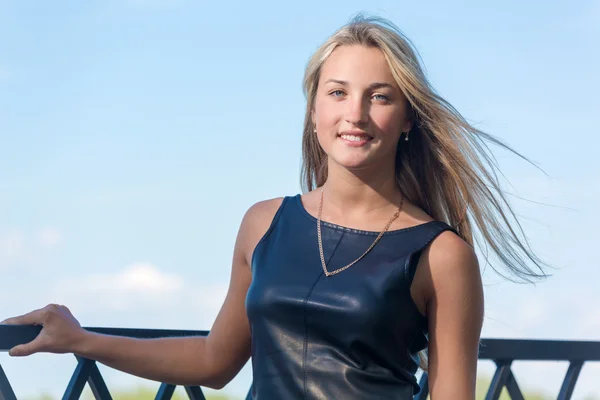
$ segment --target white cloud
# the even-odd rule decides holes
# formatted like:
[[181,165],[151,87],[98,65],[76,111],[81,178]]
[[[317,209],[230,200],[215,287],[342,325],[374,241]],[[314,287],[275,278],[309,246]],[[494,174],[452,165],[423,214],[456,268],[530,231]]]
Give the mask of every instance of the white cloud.
[[28,255],[25,249],[25,241],[23,233],[19,231],[8,232],[0,233],[0,269],[5,268],[14,263],[24,261]]
[[58,303],[67,305],[75,314],[89,316],[102,319],[110,318],[110,323],[120,324],[123,318],[139,317],[138,321],[151,321],[155,327],[158,320],[161,324],[170,322],[180,326],[186,318],[202,324],[203,327],[208,328],[220,309],[226,294],[227,286],[222,284],[215,285],[193,284],[177,274],[165,272],[150,263],[139,262],[130,265],[120,271],[112,273],[94,274],[68,278],[55,285],[44,297],[45,303]]
[[548,307],[548,301],[538,296],[530,299],[526,302],[522,304],[522,306],[518,312],[518,326],[524,330],[530,330],[544,325],[550,317],[550,310]]
[[37,233],[37,241],[41,247],[46,248],[54,248],[61,244],[63,240],[63,236],[61,232],[55,228],[49,227],[40,229]]
[[63,234],[57,228],[51,227],[46,227],[38,229],[32,233],[28,234],[22,230],[15,230],[0,232],[0,270],[4,270],[8,269],[38,265],[44,258],[48,256],[48,252],[61,245],[63,241]]
[[160,272],[157,268],[150,264],[146,263],[137,263],[128,267],[121,273],[114,276],[116,280],[114,289],[121,291],[159,294],[166,295],[175,293],[183,287],[183,279],[174,275],[167,275]]
[[597,298],[595,299],[590,296],[587,298],[579,298],[576,310],[577,309],[574,328],[575,333],[579,338],[598,341],[600,340],[600,302]]
[[116,273],[93,274],[69,278],[56,285],[52,291],[52,296],[59,302],[72,305],[81,311],[106,310],[122,311],[143,308],[147,306],[154,307],[170,303],[172,296],[176,296],[184,287],[183,279],[177,275],[164,273],[154,266],[148,263],[135,263]]

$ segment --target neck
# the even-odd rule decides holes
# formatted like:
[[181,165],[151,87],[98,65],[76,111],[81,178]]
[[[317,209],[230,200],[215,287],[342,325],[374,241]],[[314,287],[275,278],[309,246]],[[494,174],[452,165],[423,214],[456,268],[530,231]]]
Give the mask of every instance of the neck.
[[[395,178],[395,171],[390,168],[365,169],[358,171],[351,171],[331,161],[328,166],[328,177],[323,188],[324,203],[327,203],[327,207],[347,215],[356,213],[364,215],[372,211],[391,206],[395,208],[399,205],[402,195]],[[383,174],[382,171],[390,171]]]

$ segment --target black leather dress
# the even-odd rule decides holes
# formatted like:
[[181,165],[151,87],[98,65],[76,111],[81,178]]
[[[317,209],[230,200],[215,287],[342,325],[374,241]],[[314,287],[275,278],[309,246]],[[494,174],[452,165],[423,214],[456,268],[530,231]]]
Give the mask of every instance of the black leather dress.
[[[410,286],[420,253],[439,233],[451,229],[446,223],[435,221],[409,228],[387,232],[367,256],[346,270],[328,277],[323,273],[317,241],[316,219],[306,211],[299,195],[284,199],[269,229],[255,249],[251,265],[253,279],[246,298],[246,309],[252,333],[253,400],[302,399],[388,399],[409,400],[420,390],[415,377],[418,365],[417,353],[427,346],[427,320],[418,310],[410,294]],[[379,233],[357,230],[322,222],[323,253],[330,272],[356,260],[371,244]]]

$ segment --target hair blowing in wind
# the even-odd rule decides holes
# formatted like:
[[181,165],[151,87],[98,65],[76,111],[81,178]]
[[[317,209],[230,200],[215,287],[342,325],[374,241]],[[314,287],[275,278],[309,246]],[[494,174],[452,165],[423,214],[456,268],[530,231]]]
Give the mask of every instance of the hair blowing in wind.
[[493,143],[528,161],[520,154],[494,137],[473,127],[455,108],[434,91],[424,73],[420,58],[412,43],[394,24],[382,18],[357,16],[351,22],[340,29],[318,49],[308,62],[304,78],[304,91],[307,101],[302,143],[302,182],[304,190],[311,190],[324,184],[327,178],[327,157],[313,132],[314,128],[311,118],[322,65],[335,48],[345,45],[359,45],[378,48],[383,52],[396,82],[409,102],[413,120],[409,141],[398,146],[396,157],[396,180],[407,199],[427,212],[432,218],[448,223],[469,245],[490,248],[509,272],[501,271],[492,265],[495,271],[508,279],[530,282],[547,276],[543,268],[544,263],[531,249],[521,226],[502,189],[498,177],[499,169],[487,143]]

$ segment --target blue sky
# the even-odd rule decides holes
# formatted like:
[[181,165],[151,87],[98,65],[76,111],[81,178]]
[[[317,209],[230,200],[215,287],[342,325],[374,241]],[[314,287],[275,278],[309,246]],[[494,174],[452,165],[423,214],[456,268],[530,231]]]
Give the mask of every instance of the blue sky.
[[[52,302],[66,302],[85,326],[209,329],[226,292],[235,233],[245,210],[257,200],[299,193],[300,139],[304,108],[301,81],[306,60],[328,35],[360,11],[389,18],[409,36],[418,48],[433,86],[476,126],[501,138],[540,166],[546,174],[503,151],[495,152],[512,187],[506,186],[535,249],[557,268],[550,279],[535,286],[506,283],[485,268],[487,308],[483,336],[600,340],[600,265],[595,257],[600,221],[596,208],[600,194],[599,128],[600,124],[600,1],[462,2],[335,1],[327,2],[201,2],[154,0],[23,2],[0,0],[0,278],[0,316],[13,316]],[[0,353],[0,360],[19,397],[46,391],[59,396],[75,366],[71,356],[41,355],[15,361]],[[515,372],[522,387],[546,387],[547,393],[557,393],[566,364],[516,363]],[[600,392],[594,377],[600,372],[597,364],[584,367],[574,398]],[[136,379],[104,369],[110,387],[141,383]],[[248,366],[227,389],[231,393],[244,393],[251,376]]]

